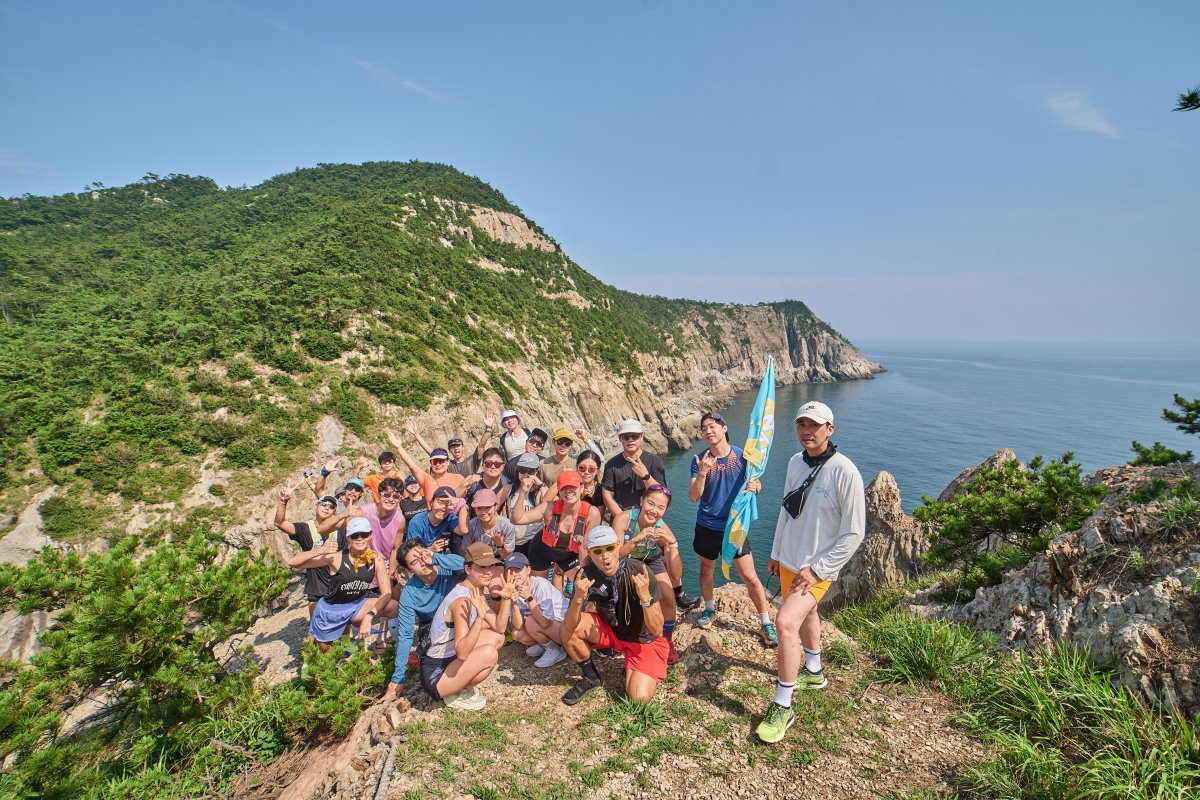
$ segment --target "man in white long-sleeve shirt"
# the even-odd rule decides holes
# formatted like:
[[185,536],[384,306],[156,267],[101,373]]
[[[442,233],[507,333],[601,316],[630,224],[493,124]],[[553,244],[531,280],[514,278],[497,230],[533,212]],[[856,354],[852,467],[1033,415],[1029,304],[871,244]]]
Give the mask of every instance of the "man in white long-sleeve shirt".
[[767,743],[779,742],[796,719],[792,706],[792,694],[798,683],[805,689],[823,689],[827,684],[821,664],[820,623],[817,606],[832,582],[862,542],[865,532],[865,497],[862,477],[854,464],[829,441],[834,431],[832,410],[821,402],[808,402],[799,409],[795,418],[797,437],[804,450],[790,459],[784,490],[784,496],[768,566],[769,573],[780,578],[784,603],[777,616],[779,643],[776,696],[756,732],[760,739]]

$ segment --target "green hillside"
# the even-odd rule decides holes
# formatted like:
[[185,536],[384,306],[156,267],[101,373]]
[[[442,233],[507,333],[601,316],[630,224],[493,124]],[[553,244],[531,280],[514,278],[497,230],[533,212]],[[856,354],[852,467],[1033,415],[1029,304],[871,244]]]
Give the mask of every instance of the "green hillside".
[[[256,187],[221,189],[209,178],[149,175],[129,186],[51,197],[22,197],[0,202],[0,454],[0,493],[18,481],[35,458],[52,482],[82,479],[101,495],[118,491],[127,499],[160,502],[174,499],[195,481],[188,464],[212,447],[224,448],[225,466],[286,465],[310,439],[312,421],[329,412],[361,434],[372,424],[367,394],[404,409],[425,409],[433,397],[463,398],[489,388],[507,402],[522,392],[496,365],[535,359],[548,368],[579,356],[623,374],[636,370],[635,352],[682,356],[686,344],[677,322],[721,313],[722,305],[635,295],[601,283],[546,241],[546,250],[498,241],[479,231],[468,206],[519,214],[519,210],[489,185],[445,165],[411,162],[321,166],[275,177]],[[830,330],[798,302],[780,307],[810,329]],[[581,309],[560,296],[572,293],[587,299]]]

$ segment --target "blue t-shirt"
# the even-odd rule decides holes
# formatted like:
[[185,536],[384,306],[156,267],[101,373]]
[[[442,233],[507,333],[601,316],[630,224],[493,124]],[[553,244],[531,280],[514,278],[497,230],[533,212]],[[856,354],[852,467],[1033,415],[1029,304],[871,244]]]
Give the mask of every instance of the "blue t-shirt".
[[[705,487],[699,502],[697,517],[697,524],[706,528],[723,531],[726,527],[733,500],[744,484],[746,466],[741,448],[732,445],[730,452],[726,457],[717,459],[713,468],[706,477]],[[699,457],[694,457],[691,464],[691,476],[696,477],[699,472]]]
[[427,546],[431,546],[439,538],[449,536],[458,525],[458,516],[449,513],[442,522],[436,526],[431,523],[428,511],[416,514],[408,524],[405,540],[417,539]]
[[398,604],[398,617],[397,648],[392,682],[399,684],[404,682],[409,655],[412,648],[416,625],[431,622],[434,614],[444,599],[458,582],[458,578],[464,568],[464,558],[448,553],[434,553],[432,559],[439,572],[433,583],[427,585],[417,577],[410,577],[401,592]]

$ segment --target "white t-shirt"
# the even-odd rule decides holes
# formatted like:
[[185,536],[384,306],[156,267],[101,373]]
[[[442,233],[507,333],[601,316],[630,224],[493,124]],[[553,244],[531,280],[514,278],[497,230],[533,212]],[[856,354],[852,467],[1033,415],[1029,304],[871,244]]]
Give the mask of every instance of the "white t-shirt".
[[[547,619],[560,622],[564,621],[569,604],[568,598],[547,579],[537,576],[532,576],[530,584],[530,590],[532,597],[531,604],[536,604],[540,609],[543,616]],[[530,612],[530,604],[520,599],[517,603],[522,614],[528,616]]]
[[[865,495],[862,477],[853,463],[840,452],[830,457],[809,487],[803,508],[796,519],[792,519],[785,508],[781,507],[770,557],[795,573],[809,565],[819,579],[836,580],[840,571],[858,548],[865,535]],[[813,469],[805,463],[802,453],[798,453],[789,461],[784,490],[784,496],[801,485]]]

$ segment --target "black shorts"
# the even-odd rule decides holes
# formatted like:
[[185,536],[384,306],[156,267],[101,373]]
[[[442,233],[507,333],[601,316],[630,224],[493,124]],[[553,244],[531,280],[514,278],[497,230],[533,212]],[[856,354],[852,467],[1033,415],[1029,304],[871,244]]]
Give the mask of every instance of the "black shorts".
[[455,660],[455,655],[444,658],[432,657],[426,655],[421,657],[419,671],[421,685],[434,700],[443,700],[437,690],[437,685],[448,666]]
[[[693,545],[694,551],[703,558],[715,561],[720,560],[722,546],[724,539],[725,532],[712,529],[696,524]],[[751,554],[752,550],[748,537],[735,556],[735,559]]]
[[551,547],[545,544],[540,533],[531,540],[528,555],[532,571],[546,571],[553,565],[564,571],[571,569],[578,563],[578,556],[568,549]]
[[667,570],[662,552],[660,552],[652,558],[648,559],[631,559],[640,562],[646,565],[651,574],[655,575],[666,574]]

